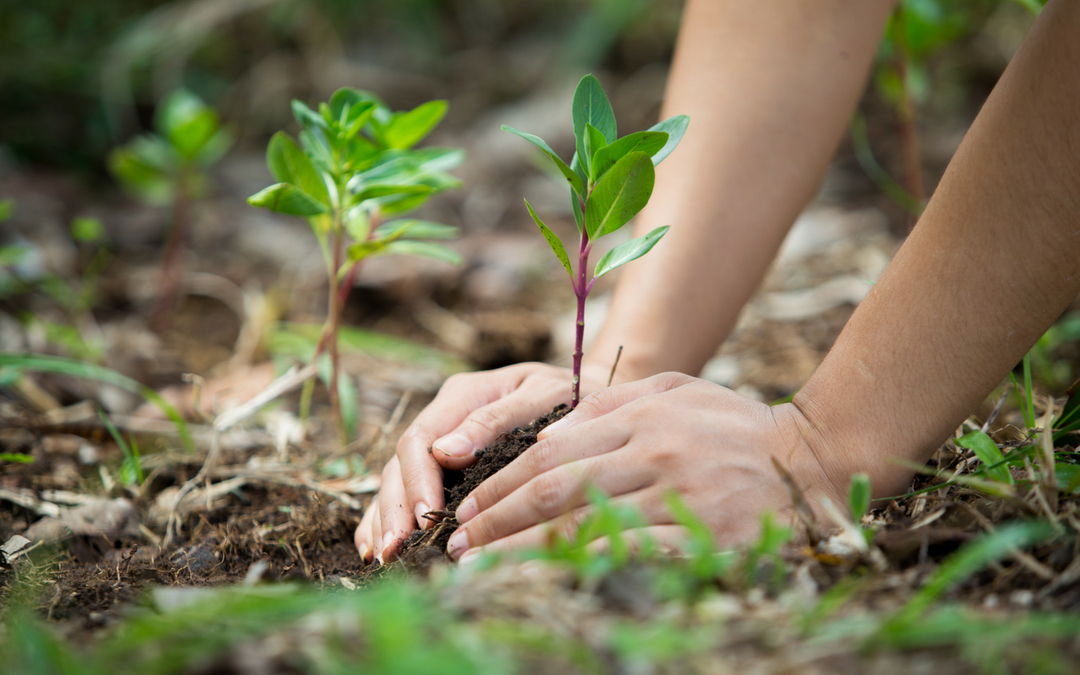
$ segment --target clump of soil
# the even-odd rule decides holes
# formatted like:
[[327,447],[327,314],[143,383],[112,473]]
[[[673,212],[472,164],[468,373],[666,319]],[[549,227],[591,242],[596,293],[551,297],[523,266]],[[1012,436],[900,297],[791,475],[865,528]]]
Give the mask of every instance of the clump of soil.
[[488,478],[506,466],[537,442],[537,435],[545,428],[570,412],[570,406],[561,403],[553,411],[534,420],[526,426],[517,428],[503,434],[492,444],[476,453],[476,462],[462,471],[445,471],[444,476],[444,496],[446,505],[445,510],[429,514],[432,519],[439,519],[434,528],[415,531],[405,540],[397,556],[405,568],[414,571],[426,571],[434,562],[451,560],[445,550],[450,537],[460,524],[455,516],[456,510],[467,495]]

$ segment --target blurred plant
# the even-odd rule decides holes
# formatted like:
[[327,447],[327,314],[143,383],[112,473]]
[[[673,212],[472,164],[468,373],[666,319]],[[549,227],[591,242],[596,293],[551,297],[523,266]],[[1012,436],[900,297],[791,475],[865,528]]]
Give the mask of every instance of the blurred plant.
[[192,93],[181,89],[167,96],[157,107],[154,122],[155,132],[134,138],[125,145],[114,149],[109,157],[110,170],[123,186],[139,198],[150,204],[171,206],[172,216],[169,238],[163,258],[160,278],[150,321],[152,329],[160,333],[168,327],[178,299],[183,255],[186,250],[190,224],[190,202],[206,193],[206,170],[222,158],[234,142],[232,133],[222,126],[217,112]]
[[922,163],[918,126],[918,110],[927,101],[932,81],[930,61],[978,28],[976,17],[993,5],[1014,2],[1037,15],[1045,0],[965,0],[961,2],[947,2],[943,0],[901,0],[889,18],[879,50],[872,80],[876,90],[896,115],[901,144],[904,184],[895,181],[877,161],[871,151],[864,118],[857,112],[852,121],[851,136],[857,160],[866,172],[888,196],[910,213],[913,222],[920,216],[927,198],[922,177]]
[[[387,216],[398,215],[418,207],[436,193],[460,186],[460,181],[446,172],[459,164],[465,155],[461,150],[435,147],[412,150],[442,119],[446,111],[446,101],[431,101],[407,112],[392,112],[379,98],[368,92],[343,87],[315,111],[296,99],[291,107],[300,126],[299,145],[285,132],[275,133],[268,146],[267,159],[271,174],[279,182],[248,198],[250,204],[280,213],[306,218],[323,251],[329,282],[328,317],[312,359],[318,359],[325,350],[329,355],[328,385],[332,406],[342,442],[349,436],[342,413],[339,388],[338,334],[341,311],[352,287],[361,259],[372,256],[396,254],[420,256],[460,265],[460,256],[446,246],[425,240],[455,238],[458,228],[422,220],[400,219],[382,222]],[[306,383],[302,400],[301,417],[306,419],[312,388]]]
[[[15,313],[27,330],[40,331],[45,341],[60,348],[69,355],[89,361],[100,361],[105,351],[104,340],[91,311],[96,302],[100,276],[114,257],[106,245],[106,232],[98,219],[81,217],[73,220],[70,227],[71,238],[83,248],[88,258],[82,268],[81,277],[74,283],[46,269],[36,248],[29,244],[17,243],[0,247],[0,300],[10,300],[16,307]],[[19,307],[18,297],[27,295],[39,295],[49,299],[63,319],[45,318],[48,313]],[[7,220],[14,212],[14,201],[0,202],[0,222]]]
[[505,125],[501,129],[513,133],[540,148],[570,184],[572,207],[579,235],[577,270],[572,267],[565,247],[560,239],[537,215],[526,199],[526,207],[549,245],[569,274],[577,301],[576,337],[573,364],[571,408],[576,407],[580,397],[580,372],[583,349],[585,302],[595,280],[621,266],[646,254],[668,230],[668,226],[658,227],[644,236],[619,245],[602,257],[596,265],[592,279],[588,278],[587,264],[592,247],[599,238],[616,232],[634,217],[648,202],[654,186],[654,168],[678,145],[689,123],[689,117],[682,115],[669,118],[646,130],[618,138],[615,118],[609,101],[597,79],[587,74],[579,83],[573,99],[572,114],[576,151],[569,166],[539,137]]

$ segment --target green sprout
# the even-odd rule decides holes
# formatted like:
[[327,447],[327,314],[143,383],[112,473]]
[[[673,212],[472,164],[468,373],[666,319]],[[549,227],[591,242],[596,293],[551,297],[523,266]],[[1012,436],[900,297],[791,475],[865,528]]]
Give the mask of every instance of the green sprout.
[[[329,282],[328,315],[312,361],[327,352],[331,361],[327,385],[341,440],[350,435],[342,415],[339,386],[338,332],[341,312],[358,271],[360,261],[367,257],[392,254],[421,256],[454,264],[462,262],[458,253],[443,245],[428,240],[449,240],[459,235],[456,227],[415,219],[383,220],[417,208],[435,194],[460,186],[460,181],[446,172],[461,163],[465,153],[457,149],[433,147],[413,149],[446,115],[446,101],[430,101],[408,112],[393,112],[374,94],[350,88],[341,88],[315,111],[296,99],[291,106],[300,127],[299,144],[283,131],[270,139],[267,154],[268,169],[278,182],[248,198],[250,205],[305,218],[319,242],[325,261]],[[306,418],[312,389],[309,380],[302,398],[301,413]]]
[[190,202],[206,193],[206,170],[222,158],[234,142],[232,133],[222,126],[217,112],[191,92],[181,89],[167,96],[157,107],[154,123],[156,132],[140,136],[113,150],[108,159],[110,169],[123,186],[139,198],[151,204],[172,206],[172,220],[169,237],[163,258],[160,280],[150,322],[151,328],[160,333],[168,327],[179,293],[182,261],[190,228]]
[[501,128],[517,135],[541,149],[570,185],[572,207],[579,235],[577,270],[573,269],[565,247],[560,239],[537,215],[526,199],[526,207],[546,240],[570,276],[577,301],[576,337],[573,365],[571,408],[580,401],[580,374],[583,349],[585,301],[596,280],[611,271],[646,254],[668,230],[668,226],[659,227],[645,235],[617,246],[600,259],[590,280],[587,268],[589,255],[596,240],[620,229],[646,205],[652,193],[655,179],[654,168],[678,145],[689,123],[689,117],[682,115],[669,118],[646,130],[618,138],[615,117],[608,99],[597,79],[587,74],[579,83],[573,99],[572,114],[576,151],[569,166],[539,137],[505,125]]

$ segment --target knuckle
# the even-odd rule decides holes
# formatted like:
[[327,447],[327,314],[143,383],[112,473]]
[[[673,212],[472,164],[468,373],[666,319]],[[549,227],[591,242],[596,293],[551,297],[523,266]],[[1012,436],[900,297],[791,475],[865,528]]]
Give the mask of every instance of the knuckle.
[[490,404],[474,411],[468,418],[466,424],[471,427],[478,428],[490,434],[495,434],[500,433],[506,429],[501,428],[506,425],[503,421],[503,407],[497,404]]
[[531,502],[542,517],[549,518],[563,512],[566,499],[566,485],[561,475],[556,471],[549,471],[533,479],[533,484],[530,491],[531,495]]

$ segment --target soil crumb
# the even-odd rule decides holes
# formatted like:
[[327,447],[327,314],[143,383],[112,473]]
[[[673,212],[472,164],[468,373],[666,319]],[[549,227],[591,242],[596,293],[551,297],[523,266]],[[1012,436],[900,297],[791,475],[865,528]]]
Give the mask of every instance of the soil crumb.
[[516,428],[501,435],[495,442],[476,453],[476,462],[462,471],[445,471],[444,476],[444,495],[446,502],[445,510],[430,515],[441,520],[431,529],[414,531],[403,544],[398,555],[399,560],[406,570],[424,572],[435,562],[451,560],[446,553],[446,545],[451,535],[460,524],[454,514],[464,498],[485,480],[506,466],[537,442],[539,432],[570,412],[570,407],[562,403],[551,412],[540,417],[523,427]]

